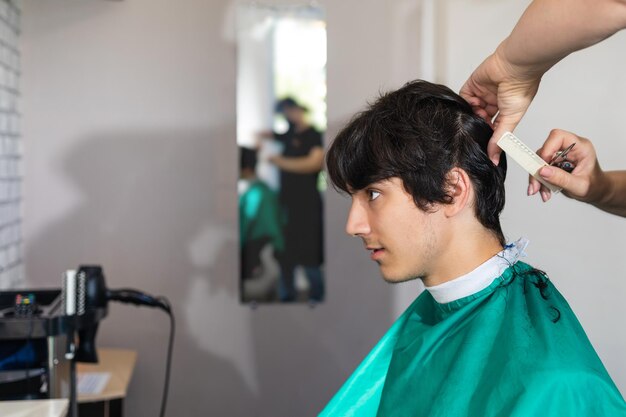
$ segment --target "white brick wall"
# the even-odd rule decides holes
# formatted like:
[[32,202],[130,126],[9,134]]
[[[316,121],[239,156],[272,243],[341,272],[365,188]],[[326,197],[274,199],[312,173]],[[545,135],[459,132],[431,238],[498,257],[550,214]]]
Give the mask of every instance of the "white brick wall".
[[22,195],[21,188],[22,178],[21,163],[20,116],[18,103],[19,99],[20,58],[19,43],[21,6],[19,0],[0,0],[0,289],[18,286],[24,281],[22,258],[21,229],[21,207]]

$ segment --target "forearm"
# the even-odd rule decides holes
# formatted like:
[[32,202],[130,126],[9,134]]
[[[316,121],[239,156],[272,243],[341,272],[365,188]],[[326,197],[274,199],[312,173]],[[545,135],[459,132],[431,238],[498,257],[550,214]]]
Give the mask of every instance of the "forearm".
[[308,155],[301,157],[291,157],[279,156],[277,155],[270,158],[270,161],[282,170],[293,173],[306,174],[315,173],[321,171],[323,165],[324,153],[323,148],[316,146],[311,149]]
[[626,27],[626,0],[535,0],[528,7],[511,33],[498,48],[497,52],[506,64],[513,66],[515,71],[525,75],[540,76],[551,67],[563,58],[573,52],[595,44]]
[[292,157],[276,156],[271,159],[272,164],[273,163],[282,170],[293,173],[304,174],[315,173],[321,171],[321,164],[320,164],[308,157]]
[[606,191],[602,193],[602,198],[597,202],[591,204],[602,210],[619,216],[626,217],[626,171],[609,171],[604,173],[606,186],[605,187]]

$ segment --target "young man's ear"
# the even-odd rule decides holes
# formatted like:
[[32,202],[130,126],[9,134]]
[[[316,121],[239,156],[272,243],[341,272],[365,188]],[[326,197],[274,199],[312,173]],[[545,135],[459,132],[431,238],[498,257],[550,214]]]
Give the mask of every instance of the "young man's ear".
[[445,215],[449,217],[455,216],[470,204],[473,192],[473,189],[471,181],[467,173],[463,169],[456,167],[450,170],[447,175],[448,190],[448,194],[452,199],[451,203],[442,205]]

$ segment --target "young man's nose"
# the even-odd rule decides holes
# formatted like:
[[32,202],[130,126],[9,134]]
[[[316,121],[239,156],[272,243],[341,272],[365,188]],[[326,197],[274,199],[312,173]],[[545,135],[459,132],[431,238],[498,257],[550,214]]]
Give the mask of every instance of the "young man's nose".
[[349,212],[348,217],[346,224],[346,233],[353,236],[359,236],[366,235],[370,233],[370,229],[366,213],[364,209],[361,207],[357,201],[353,202]]

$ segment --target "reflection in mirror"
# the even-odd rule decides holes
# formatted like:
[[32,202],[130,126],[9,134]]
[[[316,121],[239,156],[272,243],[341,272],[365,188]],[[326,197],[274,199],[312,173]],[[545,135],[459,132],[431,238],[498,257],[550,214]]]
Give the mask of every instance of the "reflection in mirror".
[[323,193],[326,186],[322,176],[323,152],[323,133],[326,129],[326,30],[323,10],[313,6],[271,6],[255,4],[239,6],[237,17],[238,64],[237,69],[237,141],[240,153],[240,175],[238,184],[240,227],[240,275],[241,301],[249,303],[285,302],[307,302],[313,305],[324,300],[323,245]]

